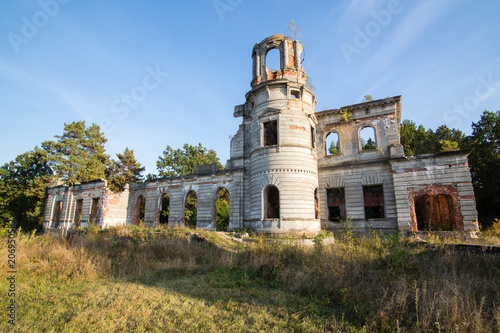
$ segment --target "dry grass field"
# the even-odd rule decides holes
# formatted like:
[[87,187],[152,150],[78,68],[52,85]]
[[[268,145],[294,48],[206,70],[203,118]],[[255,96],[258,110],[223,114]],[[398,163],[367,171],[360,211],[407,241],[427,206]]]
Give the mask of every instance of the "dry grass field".
[[[332,244],[324,242],[327,233],[320,234],[312,247],[302,246],[299,238],[270,242],[265,237],[253,235],[250,242],[239,242],[219,233],[202,231],[194,241],[190,229],[171,229],[149,230],[132,227],[100,231],[92,229],[65,240],[48,235],[16,235],[16,242],[16,326],[9,325],[7,314],[9,284],[5,282],[9,276],[7,235],[4,231],[0,238],[1,278],[0,291],[1,331],[28,332],[345,332],[500,332],[500,256],[459,253],[446,250],[438,244],[432,249],[396,235],[383,238],[375,235],[369,239],[357,240],[347,231]],[[495,240],[499,235],[492,230],[488,236]]]

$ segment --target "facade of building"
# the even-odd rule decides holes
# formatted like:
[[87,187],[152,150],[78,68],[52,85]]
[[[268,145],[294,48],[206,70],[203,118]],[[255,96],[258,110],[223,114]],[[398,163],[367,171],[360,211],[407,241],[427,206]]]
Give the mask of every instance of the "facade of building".
[[[140,221],[149,226],[160,225],[162,211],[166,210],[164,197],[168,196],[168,225],[180,226],[185,224],[184,208],[188,193],[195,192],[197,197],[197,228],[216,229],[215,201],[220,190],[227,189],[230,196],[230,229],[246,228],[271,233],[297,232],[307,234],[317,233],[321,229],[337,229],[349,226],[358,230],[407,231],[437,230],[473,232],[478,231],[477,215],[466,151],[440,153],[415,157],[405,157],[400,141],[401,105],[400,96],[365,102],[336,109],[315,112],[316,97],[306,84],[306,76],[301,64],[302,46],[299,41],[275,34],[254,45],[252,52],[253,65],[251,89],[245,96],[245,103],[234,108],[234,117],[242,117],[242,122],[231,142],[230,158],[227,162],[225,170],[218,171],[215,164],[198,166],[192,175],[163,179],[127,186],[122,193],[111,193],[103,179],[70,186],[58,184],[50,186],[44,220],[44,228],[68,228],[93,224],[99,226],[138,225]],[[272,71],[265,63],[270,50],[279,50],[280,68]]]

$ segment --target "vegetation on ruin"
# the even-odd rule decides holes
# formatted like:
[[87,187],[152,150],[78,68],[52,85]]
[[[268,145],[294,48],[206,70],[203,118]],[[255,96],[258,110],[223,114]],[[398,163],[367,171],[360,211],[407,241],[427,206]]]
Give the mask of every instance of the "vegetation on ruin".
[[[327,231],[320,234],[312,247],[304,247],[297,237],[278,242],[259,235],[251,235],[249,242],[238,242],[228,234],[203,231],[193,236],[191,229],[143,229],[131,227],[102,230],[90,228],[65,240],[47,235],[21,235],[16,236],[17,290],[16,298],[17,310],[16,325],[12,332],[60,331],[71,332],[151,331],[162,332],[294,332],[498,332],[500,328],[499,256],[457,253],[438,246],[428,247],[396,235],[383,238],[376,235],[369,239],[357,240],[346,233],[333,244],[326,244]],[[0,237],[0,257],[7,258],[7,239],[4,232]],[[11,329],[3,314],[0,323],[1,332]],[[0,272],[0,279],[6,280],[7,264],[3,260]],[[7,284],[1,283],[0,293],[6,295]],[[0,305],[6,309],[8,297],[2,297]]]

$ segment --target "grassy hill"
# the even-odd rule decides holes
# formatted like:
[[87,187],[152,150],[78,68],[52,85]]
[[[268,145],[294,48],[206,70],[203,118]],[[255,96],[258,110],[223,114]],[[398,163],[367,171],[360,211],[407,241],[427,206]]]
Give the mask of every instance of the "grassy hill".
[[[273,242],[256,234],[247,242],[220,233],[175,229],[146,230],[134,227],[82,232],[65,240],[45,235],[16,235],[16,324],[14,332],[238,332],[362,332],[383,331],[500,332],[500,256],[454,253],[437,245],[433,250],[397,236],[356,240],[347,232],[332,245],[324,242],[325,232],[316,238],[314,246],[305,247],[299,238]],[[4,231],[0,238],[1,277],[0,292],[0,308],[6,309],[9,303],[7,277],[9,277],[7,235]],[[0,331],[12,329],[5,310],[1,314]]]

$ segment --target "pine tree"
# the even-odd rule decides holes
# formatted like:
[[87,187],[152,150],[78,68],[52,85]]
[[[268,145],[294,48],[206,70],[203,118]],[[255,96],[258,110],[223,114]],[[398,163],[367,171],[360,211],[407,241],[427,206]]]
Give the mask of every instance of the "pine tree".
[[64,124],[64,131],[62,136],[56,135],[56,141],[43,141],[42,146],[47,153],[47,160],[57,176],[66,183],[69,184],[96,179],[105,178],[105,171],[109,164],[109,156],[105,153],[105,149],[104,145],[107,140],[102,133],[99,126],[95,124],[87,128],[84,121],[78,121],[68,124]]
[[141,173],[145,171],[145,168],[135,158],[133,150],[131,150],[127,147],[123,154],[117,153],[118,160],[112,160],[112,165],[108,172],[108,184],[110,189],[115,192],[122,192],[126,184],[130,183],[141,182],[144,178]]

